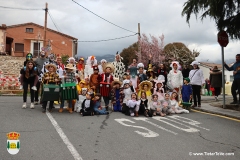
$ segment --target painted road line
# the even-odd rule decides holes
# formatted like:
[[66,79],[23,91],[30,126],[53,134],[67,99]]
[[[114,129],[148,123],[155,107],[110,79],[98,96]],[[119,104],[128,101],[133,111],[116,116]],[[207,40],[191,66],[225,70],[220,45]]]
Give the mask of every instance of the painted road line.
[[67,147],[71,153],[75,160],[82,160],[82,158],[75,148],[69,140],[61,128],[56,121],[49,112],[46,112],[46,114],[54,127],[63,141],[67,146]]
[[[168,117],[182,122],[186,123],[190,125],[194,125],[192,126],[203,129],[208,131],[211,130],[200,126],[198,125],[202,123],[199,122],[185,117],[182,117],[177,115],[173,115]],[[184,121],[187,120],[189,121]]]
[[144,127],[140,126],[131,125],[123,123],[125,122],[136,123],[128,119],[122,118],[119,119],[116,119],[114,120],[121,124],[128,127],[138,128],[144,130],[148,131],[147,132],[133,131],[136,132],[138,134],[143,136],[144,137],[158,137],[159,135],[159,134],[148,129]]
[[[182,130],[188,132],[198,132],[199,130],[195,128],[193,128],[190,126],[188,126],[179,122],[173,120],[163,117],[153,117],[153,119],[157,120],[163,123],[165,123],[180,130]],[[163,120],[168,120],[175,123],[179,124],[183,126],[188,127],[188,129],[182,128],[177,126]]]
[[240,122],[240,120],[238,119],[232,118],[225,116],[211,113],[199,111],[197,110],[192,109],[190,110],[196,112],[210,115],[219,117],[231,120],[235,121]]
[[158,128],[171,133],[175,135],[176,135],[178,134],[174,132],[165,128],[158,125],[152,122],[150,122],[148,118],[138,117],[140,118],[133,118],[136,120],[140,120],[150,124]]

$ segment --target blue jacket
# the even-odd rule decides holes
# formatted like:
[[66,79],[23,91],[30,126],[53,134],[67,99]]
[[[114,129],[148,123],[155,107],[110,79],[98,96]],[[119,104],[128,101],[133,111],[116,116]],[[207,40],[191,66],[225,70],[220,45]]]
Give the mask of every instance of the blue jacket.
[[234,75],[234,79],[240,79],[240,60],[239,62],[235,62],[230,68],[227,64],[224,65],[227,70],[230,71],[236,71],[238,72]]

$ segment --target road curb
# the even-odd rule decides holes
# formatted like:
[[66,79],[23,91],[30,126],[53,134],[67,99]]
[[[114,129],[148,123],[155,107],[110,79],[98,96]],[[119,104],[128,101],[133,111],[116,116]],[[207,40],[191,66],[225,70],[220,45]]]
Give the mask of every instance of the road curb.
[[197,108],[193,108],[193,110],[196,110],[208,113],[217,114],[218,115],[225,116],[231,118],[239,119],[240,121],[240,117],[239,116],[229,115],[231,114],[226,114],[218,112],[206,110],[207,109]]

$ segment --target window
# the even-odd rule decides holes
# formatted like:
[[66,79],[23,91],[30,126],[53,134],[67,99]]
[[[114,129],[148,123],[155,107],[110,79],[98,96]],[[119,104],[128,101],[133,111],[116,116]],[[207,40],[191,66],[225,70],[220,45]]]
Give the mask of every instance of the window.
[[26,32],[29,33],[33,33],[33,28],[26,28]]
[[24,52],[24,44],[20,43],[15,43],[15,51]]

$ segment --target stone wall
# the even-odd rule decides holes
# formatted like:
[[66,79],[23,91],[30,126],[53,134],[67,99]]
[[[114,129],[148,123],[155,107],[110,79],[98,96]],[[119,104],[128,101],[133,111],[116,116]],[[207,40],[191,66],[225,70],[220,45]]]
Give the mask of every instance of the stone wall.
[[8,76],[10,75],[19,76],[20,72],[20,69],[23,68],[23,65],[26,58],[24,57],[20,57],[4,56],[0,56],[0,71],[1,71],[3,75],[1,76]]
[[0,89],[1,93],[7,91],[6,93],[10,92],[11,93],[13,92],[11,91],[18,90],[20,85],[20,84],[18,79],[20,75],[20,69],[23,68],[24,63],[25,59],[25,57],[20,57],[4,56],[0,56]]

